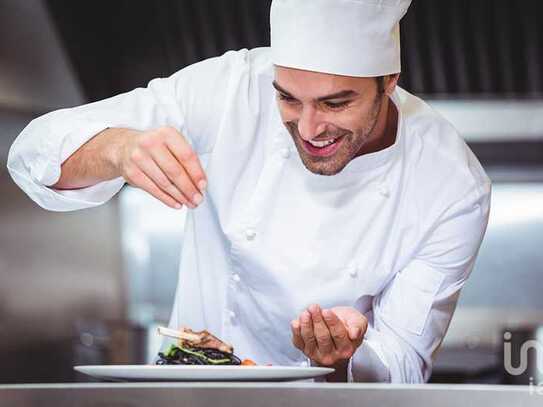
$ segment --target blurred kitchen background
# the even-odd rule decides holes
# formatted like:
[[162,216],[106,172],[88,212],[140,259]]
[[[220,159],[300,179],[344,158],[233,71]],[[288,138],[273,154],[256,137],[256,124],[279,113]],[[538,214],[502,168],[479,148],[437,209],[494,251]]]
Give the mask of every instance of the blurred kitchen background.
[[[67,213],[47,212],[35,205],[11,180],[5,167],[9,146],[24,126],[33,118],[51,110],[86,103],[142,86],[155,77],[168,75],[189,64],[234,49],[269,45],[269,0],[149,0],[141,1],[119,0],[0,0],[0,383],[79,381],[72,371],[73,364],[142,363],[156,351],[157,342],[152,332],[157,323],[166,323],[171,309],[183,236],[184,213],[171,210],[139,191],[125,186],[118,196],[102,207]],[[536,0],[415,0],[402,23],[403,72],[400,85],[426,99],[460,130],[494,181],[491,222],[474,271],[465,288],[445,342],[437,358],[432,381],[506,383],[527,381],[526,377],[507,377],[502,366],[504,331],[511,331],[513,347],[520,338],[543,337],[543,289],[543,24],[543,2]]]

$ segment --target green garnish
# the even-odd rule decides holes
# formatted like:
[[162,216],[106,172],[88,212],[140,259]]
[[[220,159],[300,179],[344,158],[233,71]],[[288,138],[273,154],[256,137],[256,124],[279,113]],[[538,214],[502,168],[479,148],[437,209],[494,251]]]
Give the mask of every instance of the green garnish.
[[168,357],[173,357],[175,352],[176,352],[177,348],[178,347],[170,343],[170,345],[166,351],[164,353],[165,356]]
[[175,345],[171,344],[164,354],[167,357],[171,357],[173,358],[177,350],[181,350],[187,353],[198,357],[204,360],[210,364],[214,364],[214,365],[227,363],[231,360],[224,358],[226,359],[211,359],[207,357],[204,353],[188,349],[184,347],[179,345]]

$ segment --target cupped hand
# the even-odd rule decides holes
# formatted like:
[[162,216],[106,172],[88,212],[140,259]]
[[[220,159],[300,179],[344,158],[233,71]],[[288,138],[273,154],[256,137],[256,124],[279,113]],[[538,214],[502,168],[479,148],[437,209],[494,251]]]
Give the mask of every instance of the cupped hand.
[[367,329],[367,320],[364,315],[352,307],[337,307],[322,310],[319,305],[313,304],[301,313],[299,317],[291,322],[292,338],[293,345],[319,366],[345,366],[356,350],[361,344]]

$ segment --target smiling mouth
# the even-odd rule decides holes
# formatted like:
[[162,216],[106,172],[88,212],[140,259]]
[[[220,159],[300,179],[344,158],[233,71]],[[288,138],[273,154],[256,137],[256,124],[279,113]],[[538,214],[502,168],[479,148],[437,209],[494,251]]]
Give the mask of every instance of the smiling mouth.
[[312,156],[325,157],[333,155],[337,150],[343,140],[344,136],[334,138],[320,141],[315,140],[311,140],[307,141],[301,138],[302,145],[305,151]]
[[336,142],[338,138],[334,138],[329,140],[319,141],[309,140],[308,143],[309,143],[313,146],[318,148],[322,148],[327,146]]

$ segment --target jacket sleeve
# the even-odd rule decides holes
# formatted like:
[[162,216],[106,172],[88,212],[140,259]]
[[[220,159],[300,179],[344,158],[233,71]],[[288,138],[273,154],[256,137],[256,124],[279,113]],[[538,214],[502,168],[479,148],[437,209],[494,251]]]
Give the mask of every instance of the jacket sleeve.
[[349,368],[349,381],[378,381],[398,383],[419,383],[427,381],[431,374],[433,357],[440,345],[449,325],[461,290],[472,269],[487,226],[490,204],[491,183],[484,183],[470,192],[466,197],[447,208],[426,237],[413,259],[402,269],[373,301],[373,311],[369,317],[369,327],[364,341],[351,360]]
[[97,206],[111,199],[124,186],[124,179],[120,177],[84,188],[71,190],[58,190],[50,187],[60,179],[62,163],[80,147],[97,134],[107,128],[118,127],[147,130],[163,126],[172,126],[180,130],[193,146],[197,153],[201,154],[212,150],[226,99],[229,92],[232,68],[243,59],[243,51],[227,52],[221,57],[211,58],[187,67],[166,78],[158,78],[151,81],[146,88],[139,88],[107,99],[77,107],[53,111],[30,122],[12,144],[8,157],[8,169],[14,181],[37,203],[45,209],[56,211],[68,211]]

